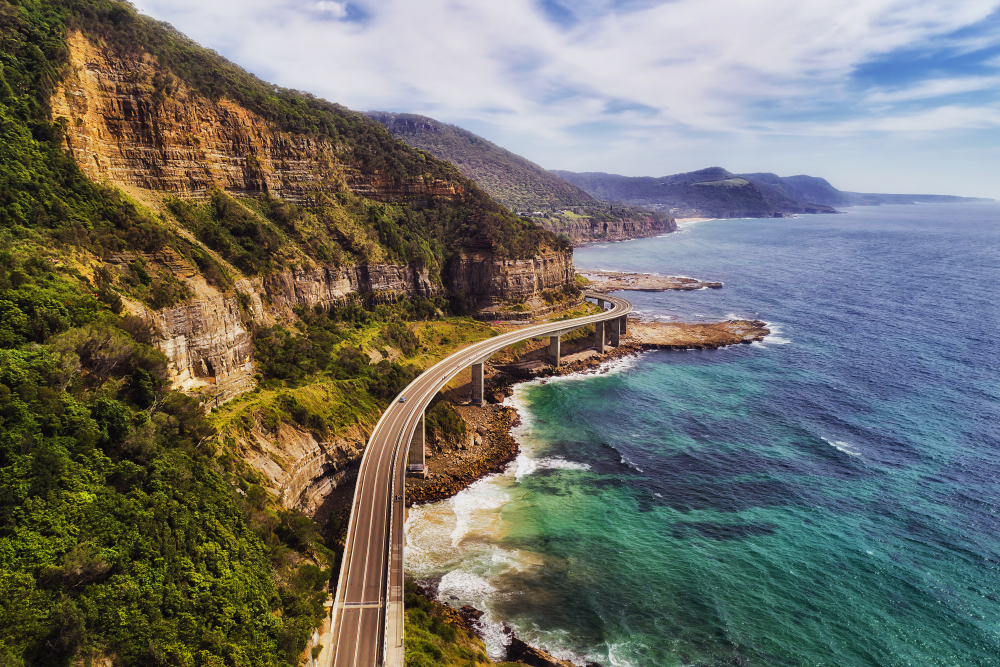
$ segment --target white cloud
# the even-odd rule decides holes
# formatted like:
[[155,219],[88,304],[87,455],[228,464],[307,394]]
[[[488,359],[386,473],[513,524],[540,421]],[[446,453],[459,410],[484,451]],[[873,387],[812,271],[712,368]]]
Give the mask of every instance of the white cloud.
[[[646,163],[656,159],[651,149],[675,142],[729,142],[792,132],[827,134],[826,123],[800,121],[838,106],[854,109],[854,118],[837,111],[833,124],[845,131],[901,131],[899,127],[981,127],[969,119],[990,117],[990,109],[971,112],[942,111],[933,122],[888,122],[892,105],[993,86],[989,77],[941,78],[899,90],[856,91],[849,80],[857,66],[894,50],[927,45],[987,17],[1000,7],[1000,0],[851,0],[804,2],[800,0],[681,0],[643,3],[635,11],[615,11],[605,2],[592,2],[575,9],[580,20],[568,27],[548,22],[533,0],[494,2],[468,0],[364,0],[355,5],[363,20],[348,19],[348,4],[326,0],[136,0],[140,10],[170,22],[191,37],[279,85],[307,90],[356,109],[407,110],[479,129],[542,164],[551,166],[560,155],[595,161],[631,150]],[[608,114],[609,102],[618,107],[640,107],[644,110]],[[341,21],[316,21],[317,12]]]
[[312,4],[312,7],[316,12],[328,15],[335,18],[344,18],[347,14],[347,2],[337,2],[330,0],[320,0]]
[[887,104],[910,101],[930,99],[971,92],[1000,90],[1000,77],[983,77],[967,77],[948,79],[935,79],[921,82],[911,87],[895,90],[878,90],[867,93],[866,101],[873,104]]

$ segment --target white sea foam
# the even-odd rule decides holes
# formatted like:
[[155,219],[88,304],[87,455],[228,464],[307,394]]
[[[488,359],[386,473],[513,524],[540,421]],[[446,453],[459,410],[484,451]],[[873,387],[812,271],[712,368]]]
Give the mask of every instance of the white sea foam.
[[857,450],[855,446],[844,441],[835,441],[822,437],[820,438],[842,452],[852,456],[862,456],[861,452]]
[[505,505],[511,499],[497,484],[492,484],[490,478],[485,478],[476,482],[466,489],[452,497],[448,502],[455,517],[455,523],[451,533],[452,546],[457,547],[470,531],[495,518],[495,511]]
[[476,627],[477,633],[483,640],[490,658],[495,661],[501,661],[506,658],[507,648],[510,642],[510,637],[505,633],[503,624],[493,618],[487,610],[476,623]]
[[791,340],[782,336],[781,325],[775,323],[765,322],[766,327],[771,331],[762,341],[756,341],[754,343],[782,345],[791,343]]
[[574,470],[590,470],[589,464],[570,461],[559,457],[546,457],[534,459],[520,452],[516,460],[516,466],[514,476],[517,481],[541,469]]
[[621,655],[627,644],[623,643],[618,644],[608,644],[608,661],[612,667],[636,667],[636,663],[631,662]]
[[438,585],[438,597],[443,601],[455,598],[462,603],[483,606],[483,602],[496,593],[496,589],[483,577],[457,568],[445,574],[441,579]]
[[513,431],[516,439],[518,433],[524,432],[524,426],[530,423],[530,411],[526,410],[528,404],[523,395],[528,387],[565,382],[576,382],[588,380],[598,375],[605,376],[612,375],[626,371],[637,365],[639,355],[632,355],[610,360],[600,364],[597,368],[580,371],[562,376],[542,378],[516,384],[513,395],[505,399],[503,404],[517,410],[521,420],[521,426]]
[[622,454],[620,462],[625,465],[639,472],[644,472],[644,470],[629,460]]
[[632,313],[638,316],[640,320],[645,321],[664,322],[668,322],[676,320],[678,316],[661,313],[657,311],[651,310],[633,309]]
[[700,223],[705,222],[716,220],[715,218],[702,219],[698,218],[694,219],[683,219],[683,218],[676,221],[677,226],[679,231],[685,230],[687,228],[691,227]]
[[[503,519],[506,505],[517,504],[522,493],[516,481],[541,470],[588,470],[588,465],[555,456],[547,456],[532,434],[534,417],[529,409],[530,385],[543,382],[517,384],[507,403],[518,410],[522,422],[511,432],[523,450],[503,473],[487,477],[462,490],[452,498],[411,508],[406,521],[405,561],[407,573],[419,581],[438,581],[439,599],[453,606],[468,604],[485,612],[478,625],[491,657],[498,659],[504,656],[508,639],[496,617],[496,604],[513,594],[497,589],[494,584],[506,574],[523,573],[546,567],[546,556],[531,550],[507,548],[502,538],[510,528]],[[573,643],[533,628],[514,628],[522,638],[548,648],[578,664],[583,664],[583,657],[571,653],[562,648]],[[604,374],[622,372],[637,363],[633,356],[601,365]],[[545,382],[583,381],[596,374],[592,372],[545,379]]]

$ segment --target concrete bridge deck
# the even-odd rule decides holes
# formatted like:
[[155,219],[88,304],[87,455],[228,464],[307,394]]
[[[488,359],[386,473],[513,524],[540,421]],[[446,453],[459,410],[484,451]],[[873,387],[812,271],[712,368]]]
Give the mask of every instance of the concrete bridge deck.
[[423,415],[428,405],[441,388],[467,366],[473,369],[473,399],[483,400],[483,365],[491,355],[509,345],[531,338],[551,336],[550,351],[556,364],[559,360],[559,336],[584,326],[595,324],[595,347],[603,353],[607,336],[615,346],[632,304],[626,300],[601,294],[584,293],[588,297],[610,305],[610,310],[579,318],[531,326],[471,345],[442,360],[419,376],[398,396],[384,413],[373,431],[360,465],[343,558],[331,618],[333,644],[325,654],[325,665],[344,667],[387,665],[393,667],[403,667],[403,546],[404,484],[407,471],[423,473]]

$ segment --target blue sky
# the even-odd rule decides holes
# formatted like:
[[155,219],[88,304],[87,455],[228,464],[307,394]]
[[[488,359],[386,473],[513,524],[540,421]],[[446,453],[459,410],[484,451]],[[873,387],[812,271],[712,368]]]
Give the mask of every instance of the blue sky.
[[374,109],[420,113],[463,126],[548,168],[656,176],[708,167],[824,176],[842,190],[929,193],[1000,197],[1000,0],[811,0],[578,0],[476,0],[135,0],[137,6],[272,83],[308,91],[358,110]]

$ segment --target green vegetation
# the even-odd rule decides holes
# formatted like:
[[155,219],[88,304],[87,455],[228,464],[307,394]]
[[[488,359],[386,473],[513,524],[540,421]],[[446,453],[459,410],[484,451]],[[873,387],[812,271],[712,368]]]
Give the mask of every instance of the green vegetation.
[[[444,299],[433,301],[420,297],[404,298],[394,303],[375,304],[376,295],[369,295],[367,302],[360,300],[326,310],[318,307],[312,310],[297,308],[299,332],[290,331],[281,325],[257,328],[255,339],[255,357],[264,376],[264,386],[273,386],[276,382],[290,386],[298,386],[316,379],[317,374],[340,380],[364,380],[376,396],[389,400],[415,376],[415,371],[384,359],[370,368],[368,355],[361,350],[362,344],[377,349],[388,345],[399,349],[403,356],[412,356],[417,350],[420,341],[403,321],[436,318],[441,307],[448,307]],[[402,385],[397,385],[408,377]]]
[[294,665],[322,611],[334,556],[316,535],[310,520],[296,513],[268,510],[263,490],[249,485],[212,454],[213,430],[196,400],[168,389],[165,357],[149,345],[150,332],[139,318],[120,318],[93,296],[77,273],[38,255],[30,244],[12,242],[9,234],[0,237],[0,518],[0,660],[5,665],[64,665],[75,659],[114,655],[117,664]]
[[483,643],[472,634],[454,624],[443,615],[442,605],[434,603],[421,595],[415,584],[406,581],[404,602],[406,610],[405,657],[405,667],[474,667],[480,664],[493,664],[486,656]]
[[[258,211],[274,225],[265,224],[223,197],[214,196],[202,216],[189,210],[185,220],[207,237],[206,244],[224,254],[231,253],[235,264],[247,273],[267,272],[270,253],[285,245],[273,226],[283,227],[307,258],[335,262],[339,250],[365,261],[378,261],[376,249],[384,246],[386,261],[415,261],[421,265],[443,267],[452,252],[466,246],[492,247],[499,255],[521,256],[533,254],[541,246],[564,247],[563,243],[535,225],[521,221],[493,201],[451,165],[394,139],[384,127],[361,114],[301,92],[278,88],[260,80],[216,54],[192,42],[168,26],[139,15],[130,5],[112,0],[64,0],[50,4],[49,30],[57,34],[75,28],[125,54],[151,53],[170,72],[152,82],[157,95],[170,95],[176,79],[210,99],[228,98],[273,123],[280,130],[326,138],[337,148],[337,159],[366,173],[398,178],[422,177],[453,182],[465,191],[459,202],[432,199],[425,206],[373,204],[351,194],[345,188],[334,195],[317,193],[315,202],[306,208],[265,198]],[[50,69],[57,69],[65,60],[65,47],[57,37],[53,39]],[[42,100],[50,99],[53,83],[47,81]],[[374,227],[374,238],[364,232]],[[36,0],[24,0],[33,6]]]
[[[443,299],[405,298],[392,303],[378,303],[375,295],[328,310],[298,310],[300,321],[294,330],[279,325],[257,329],[255,336],[255,357],[263,377],[256,393],[238,398],[216,411],[211,420],[225,437],[245,437],[259,420],[272,431],[284,420],[325,439],[341,435],[354,426],[371,426],[385,407],[426,366],[453,349],[456,342],[480,340],[494,334],[488,326],[462,318],[440,319],[442,308],[448,306]],[[464,424],[450,405],[439,403],[428,413],[429,429],[437,425],[448,435],[464,432]],[[384,357],[373,364],[369,352],[387,352],[391,347],[400,357],[394,361]],[[464,332],[453,340],[447,333],[457,328]],[[421,327],[408,323],[423,320]]]
[[[0,6],[0,137],[0,227],[11,230],[15,237],[86,252],[102,258],[124,252],[152,254],[170,249],[192,262],[214,286],[229,290],[232,280],[211,257],[175,234],[165,217],[152,215],[118,191],[90,182],[62,150],[62,138],[68,119],[51,120],[49,102],[67,64],[66,33],[75,28],[126,54],[153,53],[170,72],[152,82],[158,95],[169,95],[178,80],[212,99],[227,97],[262,115],[283,130],[326,137],[342,152],[337,158],[362,170],[398,178],[419,177],[452,181],[465,193],[456,201],[434,199],[421,205],[376,203],[342,190],[336,193],[318,193],[308,207],[267,197],[245,206],[218,191],[205,206],[171,201],[167,209],[205,243],[250,276],[316,261],[338,264],[377,261],[415,264],[428,269],[432,280],[440,284],[447,262],[463,247],[491,247],[500,257],[533,255],[540,247],[567,248],[565,242],[506,211],[448,164],[393,139],[381,125],[357,113],[300,92],[276,89],[159,23],[138,14],[129,4],[112,0],[25,0]],[[151,304],[170,300],[170,295],[152,300],[140,288],[132,295]]]
[[428,432],[436,432],[442,439],[452,442],[459,441],[467,432],[466,424],[450,402],[444,401],[437,401],[426,411],[425,420],[425,425]]
[[531,219],[558,235],[573,231],[579,234],[578,224],[582,222],[590,225],[593,231],[585,236],[601,236],[602,224],[635,219],[668,220],[670,216],[633,206],[600,201],[577,185],[464,129],[419,115],[370,112],[370,116],[384,125],[398,138],[415,148],[425,150],[440,159],[450,161],[466,176],[472,179],[495,200],[513,211],[531,214]]
[[[330,312],[300,311],[298,324],[257,329],[256,349],[264,380],[260,388],[207,417],[197,399],[169,389],[167,366],[146,320],[124,314],[126,298],[160,309],[179,305],[192,296],[184,263],[221,291],[232,291],[239,274],[260,275],[322,263],[415,263],[441,285],[452,257],[464,247],[490,248],[500,256],[524,256],[544,247],[567,248],[565,242],[502,209],[448,164],[394,140],[382,127],[359,114],[302,93],[274,88],[117,0],[0,1],[0,359],[0,665],[71,665],[111,659],[118,665],[296,665],[319,618],[337,559],[306,516],[275,507],[258,479],[224,444],[259,415],[272,426],[286,419],[326,437],[378,418],[379,409],[426,363],[465,341],[492,335],[488,327],[463,319],[435,320],[449,309],[447,300],[347,304]],[[329,139],[341,152],[337,158],[368,175],[449,180],[463,195],[414,205],[375,203],[344,190],[317,194],[307,207],[267,197],[238,201],[218,190],[202,203],[168,200],[163,214],[149,210],[118,190],[89,181],[63,149],[67,119],[52,119],[49,101],[68,65],[67,33],[75,28],[126,54],[152,53],[169,71],[153,81],[153,102],[171,93],[179,81],[213,99],[228,97],[285,130]],[[390,348],[403,357],[370,364],[368,352]]]
[[466,176],[473,180],[498,202],[514,211],[529,211],[596,204],[596,200],[581,189],[528,160],[459,127],[414,114],[397,114],[371,111],[370,116],[387,127],[393,135],[415,148],[424,150],[438,158],[452,163]]

